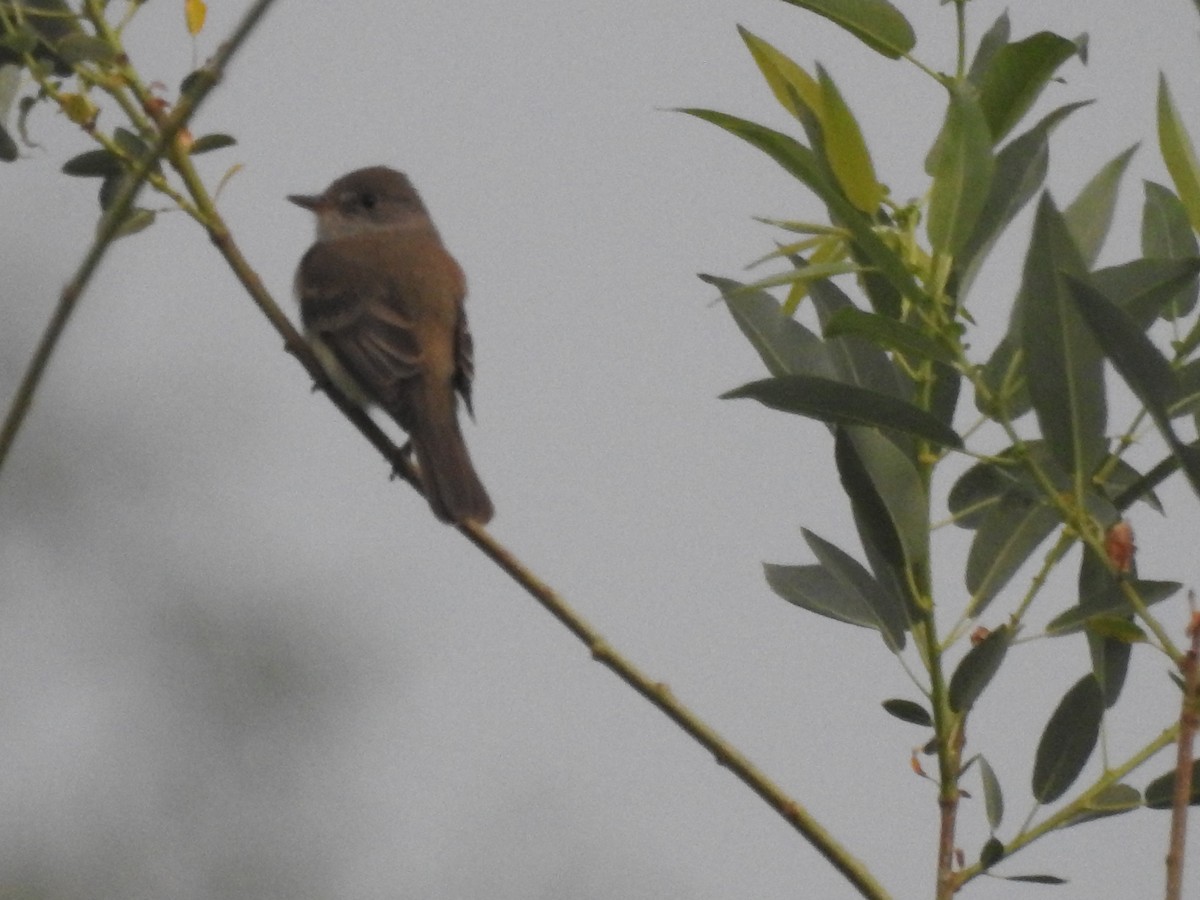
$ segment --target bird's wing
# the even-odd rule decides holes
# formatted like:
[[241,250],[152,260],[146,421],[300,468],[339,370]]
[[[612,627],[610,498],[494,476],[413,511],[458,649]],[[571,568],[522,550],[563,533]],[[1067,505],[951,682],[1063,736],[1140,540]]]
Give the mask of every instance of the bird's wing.
[[305,328],[325,344],[338,362],[372,400],[388,408],[407,382],[420,374],[421,347],[411,319],[403,313],[393,294],[395,289],[389,278],[364,266],[325,243],[317,243],[303,257],[297,277],[297,291]]
[[456,369],[454,379],[454,387],[462,396],[468,413],[474,418],[471,395],[471,386],[474,376],[474,359],[473,340],[469,329],[465,310],[460,310],[455,335],[455,351]]

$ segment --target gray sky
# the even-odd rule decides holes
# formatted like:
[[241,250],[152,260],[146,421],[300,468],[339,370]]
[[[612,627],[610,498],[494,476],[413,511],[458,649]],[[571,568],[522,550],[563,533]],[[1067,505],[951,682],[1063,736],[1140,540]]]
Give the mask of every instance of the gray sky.
[[[849,889],[782,821],[583,649],[401,484],[307,380],[192,222],[174,213],[114,249],[72,323],[0,483],[0,679],[0,884],[33,884],[50,898],[763,898],[851,896]],[[777,0],[490,4],[427,0],[332,5],[299,0],[278,3],[193,128],[235,134],[240,144],[202,160],[212,181],[239,162],[220,205],[245,253],[288,310],[292,270],[311,237],[310,217],[283,201],[363,164],[386,163],[410,173],[470,280],[478,420],[466,436],[499,510],[493,531],[635,661],[665,682],[849,844],[898,898],[931,895],[937,813],[933,787],[908,771],[909,754],[927,735],[882,713],[880,700],[917,694],[877,636],[796,611],[767,590],[760,562],[808,562],[801,524],[857,552],[822,426],[716,395],[763,374],[758,360],[695,272],[733,276],[776,237],[750,216],[821,217],[817,202],[753,149],[668,107],[702,105],[788,128],[734,29],[739,22],[808,66],[823,62],[857,114],[892,194],[905,199],[927,189],[920,163],[937,127],[944,95],[912,66],[874,56],[829,24]],[[1140,139],[1104,261],[1135,256],[1142,178],[1166,181],[1153,132],[1157,72],[1166,71],[1183,117],[1200,140],[1199,19],[1188,0],[1146,5],[1096,0],[1088,4],[1012,3],[1013,34],[1091,32],[1091,65],[1070,64],[1039,106],[1098,97],[1057,132],[1050,185],[1064,203],[1102,163]],[[95,221],[95,183],[61,177],[59,165],[89,145],[57,116],[40,109],[30,128],[44,148],[0,169],[0,239],[5,251],[0,397],[11,391]],[[968,752],[986,752],[1007,791],[1006,838],[1029,811],[1029,771],[1038,732],[1065,689],[1087,669],[1079,640],[1021,644],[973,719]],[[1018,856],[1002,872],[1050,872],[1073,879],[1054,898],[1153,896],[1161,887],[1166,815],[1140,813],[1071,830]],[[1170,519],[1135,512],[1142,576],[1194,583],[1195,499],[1182,488],[1165,492]],[[1159,660],[1140,652],[1107,746],[1119,761],[1170,721],[1175,697]],[[148,3],[126,37],[136,63],[172,93],[193,59],[177,3]],[[1029,217],[982,275],[971,300],[989,346],[1005,323]],[[906,0],[924,62],[951,66],[953,8]],[[940,601],[958,612],[964,533],[938,533]],[[208,56],[246,5],[214,3],[196,52]],[[964,802],[959,841],[972,859],[987,836],[980,799]],[[981,880],[965,896],[1008,898],[1052,890]],[[970,5],[972,44],[1004,5],[978,0]],[[1072,602],[1069,578],[1048,592],[1038,624]],[[997,599],[984,624],[1000,624],[1012,598]],[[1200,839],[1192,828],[1191,885],[1200,869]],[[1169,765],[1164,759],[1131,780],[1140,786]]]

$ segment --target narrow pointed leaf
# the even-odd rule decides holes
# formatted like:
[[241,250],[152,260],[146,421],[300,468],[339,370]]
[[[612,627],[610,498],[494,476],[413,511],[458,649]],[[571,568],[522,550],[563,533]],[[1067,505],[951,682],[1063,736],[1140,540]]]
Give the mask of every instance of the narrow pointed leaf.
[[1132,318],[1090,285],[1070,276],[1065,276],[1069,294],[1100,347],[1155,419],[1164,421],[1169,418],[1167,410],[1178,396],[1178,383],[1171,366]]
[[897,8],[885,0],[786,0],[792,4],[814,12],[829,19],[854,35],[869,47],[890,58],[898,58],[912,50],[916,42],[915,34],[909,22]]
[[701,274],[701,279],[720,290],[729,311],[735,322],[757,352],[772,375],[805,374],[833,377],[835,370],[826,345],[818,336],[793,318],[783,315],[780,305],[774,297],[764,291],[748,291],[739,282]]
[[953,447],[961,447],[961,438],[945,424],[918,407],[891,397],[851,385],[814,376],[788,375],[749,383],[722,395],[722,399],[753,398],[771,408],[806,416],[834,424],[879,426],[911,434],[936,444]]
[[1015,314],[1019,323],[1019,337],[1030,396],[1044,437],[1062,467],[1082,482],[1107,451],[1106,429],[1107,411],[1100,348],[1083,322],[1060,276],[1060,272],[1082,278],[1084,269],[1061,215],[1045,195],[1038,209]]
[[1020,120],[1036,100],[1059,66],[1076,52],[1077,44],[1052,32],[1040,32],[1025,39],[1006,45],[998,50],[984,73],[980,86],[980,102],[994,142],[998,143]]
[[930,241],[935,251],[956,256],[970,238],[987,199],[995,163],[992,153],[992,141],[984,115],[973,89],[968,85],[956,85],[951,88],[946,118],[934,149],[931,173],[934,179],[929,204],[927,227]]
[[[1046,627],[1047,635],[1059,636],[1073,633],[1084,629],[1089,619],[1098,615],[1133,615],[1134,611],[1122,594],[1117,593],[1114,597],[1104,600],[1102,604],[1072,607],[1049,622]],[[1158,603],[1174,595],[1182,587],[1179,582],[1144,580],[1134,580],[1134,585],[1143,603],[1148,606]]]
[[[1174,769],[1153,780],[1145,789],[1145,803],[1148,808],[1157,809],[1172,809],[1174,784],[1176,773]],[[1192,761],[1191,784],[1188,805],[1194,806],[1200,805],[1200,761]]]
[[1200,256],[1194,254],[1184,259],[1146,258],[1133,260],[1123,264],[1098,270],[1092,273],[1091,284],[1128,314],[1141,329],[1146,329],[1158,318],[1168,313],[1173,302],[1177,309],[1187,309],[1194,303],[1200,270]]
[[739,25],[737,29],[778,102],[796,118],[801,120],[806,111],[820,119],[822,108],[821,88],[817,82],[800,66],[769,43]]
[[832,79],[823,67],[817,67],[823,102],[823,113],[820,117],[826,158],[843,192],[852,204],[867,215],[873,215],[884,197],[884,190],[878,181],[866,142],[858,124]]
[[1094,677],[1090,674],[1085,676],[1068,691],[1052,715],[1040,739],[1036,754],[1032,783],[1032,794],[1039,803],[1051,803],[1063,795],[1076,780],[1089,759],[1097,740],[1104,707],[1101,691]]
[[966,586],[971,595],[969,610],[972,616],[980,615],[1043,541],[1053,532],[1060,522],[1057,512],[1049,506],[1014,493],[1006,493],[994,509],[988,512],[980,525],[969,551],[966,572]]
[[985,33],[980,40],[967,75],[968,80],[978,87],[984,74],[999,50],[1008,44],[1011,36],[1011,23],[1006,9]]
[[826,617],[854,625],[878,630],[878,624],[873,613],[857,594],[845,590],[832,574],[819,565],[790,566],[767,564],[763,568],[769,586],[781,598],[799,607]]
[[[905,565],[905,552],[895,525],[847,429],[839,427],[835,429],[835,460],[841,485],[850,503],[856,527],[865,553],[880,585],[896,599],[907,605]],[[906,607],[911,620],[916,611]]]
[[979,756],[981,782],[983,787],[986,814],[990,828],[993,832],[999,827],[1003,819],[1004,805],[1001,787],[993,769],[984,757]]
[[1158,135],[1162,156],[1178,195],[1186,211],[1193,229],[1200,232],[1200,169],[1192,142],[1175,106],[1165,78],[1160,72],[1157,108]]
[[120,173],[122,169],[120,160],[106,149],[100,149],[82,153],[69,160],[61,167],[64,174],[80,177],[105,177]]
[[1073,112],[1090,103],[1078,102],[1060,107],[1047,115],[1028,131],[1009,142],[997,155],[990,189],[971,236],[959,255],[959,297],[964,297],[979,268],[1001,233],[1041,187],[1046,177],[1049,157],[1049,136],[1055,127]]
[[1064,219],[1085,263],[1090,267],[1097,259],[1110,229],[1120,181],[1137,147],[1136,143],[1107,163],[1087,184],[1064,212]]
[[913,393],[911,381],[888,356],[882,348],[864,338],[853,335],[830,336],[826,331],[834,318],[849,311],[859,311],[846,294],[832,282],[825,280],[812,283],[810,295],[826,338],[825,343],[834,364],[838,380],[904,400],[909,400]]
[[875,429],[863,428],[847,428],[846,432],[865,471],[882,502],[894,530],[900,541],[906,563],[910,568],[923,565],[928,561],[929,543],[928,498],[920,476],[911,459],[886,436]]
[[885,350],[896,351],[912,357],[952,363],[955,358],[950,349],[913,326],[889,318],[850,307],[838,311],[825,322],[823,330],[825,338],[853,335],[865,338]]
[[989,634],[983,641],[971,648],[956,668],[951,678],[949,689],[949,705],[954,712],[963,712],[969,710],[988,685],[998,670],[1010,646],[1012,634],[1008,626],[1000,626]]
[[995,876],[1010,881],[1024,883],[1030,883],[1046,885],[1060,885],[1068,883],[1067,879],[1058,876],[1037,874],[1037,875]]
[[896,718],[909,723],[925,727],[931,727],[933,723],[932,715],[925,707],[916,702],[900,698],[896,698],[883,701],[882,705],[885,711]]
[[1075,816],[1065,823],[1064,828],[1128,812],[1143,806],[1141,793],[1130,785],[1119,783],[1109,787],[1096,796]]
[[855,594],[871,612],[874,619],[874,625],[881,633],[889,648],[896,653],[904,648],[907,623],[904,611],[878,584],[868,571],[849,554],[807,529],[802,529],[804,538],[823,568],[831,574],[845,592]]
[[786,135],[744,119],[708,110],[691,108],[680,111],[717,125],[761,150],[808,187],[826,204],[832,217],[848,230],[861,256],[858,263],[873,266],[903,296],[923,301],[926,297],[896,251],[891,250],[875,232],[873,222],[861,213],[828,178],[819,159],[814,151]]
[[210,152],[237,144],[236,138],[226,134],[215,133],[201,136],[193,142],[188,151],[193,156]]
[[[1141,241],[1143,255],[1149,258],[1183,260],[1195,260],[1200,254],[1200,246],[1188,218],[1188,213],[1175,193],[1165,186],[1145,180]],[[1164,306],[1162,315],[1170,320],[1189,313],[1197,303],[1198,286],[1193,282],[1184,288]]]

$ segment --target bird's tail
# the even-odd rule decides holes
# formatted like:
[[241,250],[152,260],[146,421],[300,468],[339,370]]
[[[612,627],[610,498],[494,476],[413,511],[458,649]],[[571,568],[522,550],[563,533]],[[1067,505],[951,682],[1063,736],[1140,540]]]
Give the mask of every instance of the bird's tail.
[[409,431],[424,485],[426,496],[435,515],[444,522],[457,525],[469,519],[484,525],[493,517],[494,507],[472,464],[459,424],[452,393],[446,403],[424,396],[422,407],[412,419]]

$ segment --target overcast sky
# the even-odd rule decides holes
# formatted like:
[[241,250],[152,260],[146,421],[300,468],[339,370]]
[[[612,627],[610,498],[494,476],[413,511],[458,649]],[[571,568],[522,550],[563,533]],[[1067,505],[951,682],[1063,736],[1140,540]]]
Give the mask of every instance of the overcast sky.
[[[403,486],[309,382],[192,221],[177,212],[113,249],[70,326],[0,482],[0,886],[30,885],[36,897],[141,900],[376,898],[783,898],[852,896],[850,889],[788,826],[661,715],[588,657],[580,645]],[[476,413],[466,437],[499,511],[492,531],[627,654],[670,688],[802,802],[899,897],[932,896],[937,814],[934,786],[909,772],[909,755],[928,735],[881,712],[880,700],[917,694],[876,634],[816,618],[775,598],[762,579],[761,562],[809,563],[800,525],[858,553],[821,425],[716,396],[765,373],[698,271],[736,277],[777,235],[750,217],[821,218],[821,206],[762,155],[670,107],[703,105],[789,129],[735,30],[740,23],[808,66],[824,63],[860,119],[883,179],[901,199],[927,190],[921,164],[941,117],[944,92],[911,65],[877,57],[827,22],[777,0],[614,0],[606,3],[280,0],[204,108],[192,130],[235,134],[239,145],[201,159],[211,183],[239,163],[220,204],[244,252],[289,312],[292,271],[312,237],[311,216],[285,202],[361,165],[386,163],[410,174],[468,277],[477,358]],[[1090,65],[1071,62],[1038,107],[1097,97],[1056,133],[1049,184],[1064,204],[1100,165],[1138,140],[1105,263],[1136,256],[1142,178],[1166,181],[1153,130],[1157,73],[1166,71],[1183,118],[1200,140],[1200,19],[1190,1],[1056,3],[1011,2],[1014,35],[1090,32]],[[0,401],[9,395],[95,224],[95,183],[61,176],[60,164],[91,145],[59,116],[39,108],[29,128],[42,147],[1,168]],[[1059,890],[979,880],[964,897],[1154,897],[1161,887],[1167,816],[1140,812],[1049,838],[1002,867],[1004,873],[1051,872],[1072,880]],[[1089,662],[1081,640],[1021,644],[972,720],[967,753],[986,752],[1007,792],[1006,838],[1028,813],[1031,758],[1042,723]],[[181,77],[225,36],[247,5],[215,2],[194,51],[177,3],[147,3],[126,35],[134,61],[172,97]],[[1163,494],[1170,518],[1135,511],[1142,576],[1195,583],[1196,498],[1180,486]],[[1177,700],[1160,659],[1136,651],[1128,690],[1106,741],[1119,761],[1171,722]],[[1004,327],[1029,226],[1024,216],[972,293],[981,359]],[[901,0],[927,65],[952,66],[954,9],[931,0]],[[958,615],[965,535],[938,532],[938,599]],[[959,842],[972,859],[987,836],[981,800],[964,801]],[[968,5],[972,45],[1005,5],[978,0]],[[1074,602],[1069,577],[1048,592],[1035,625]],[[1189,884],[1200,885],[1200,829],[1192,828]],[[1013,598],[996,600],[984,624],[1000,624]],[[1169,766],[1164,758],[1130,780],[1139,786]],[[1179,633],[1183,602],[1163,617]]]

